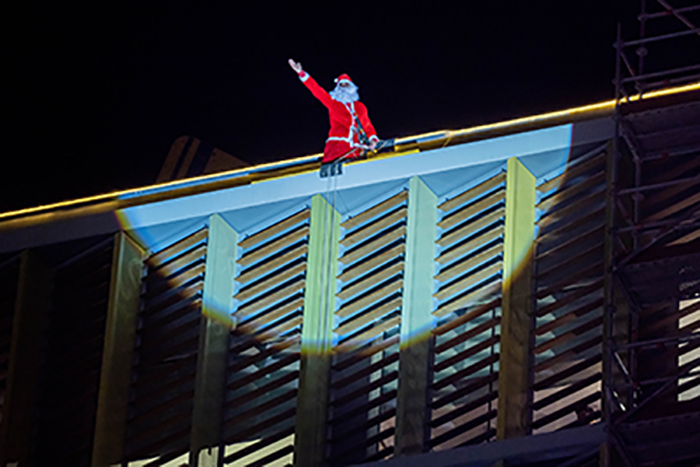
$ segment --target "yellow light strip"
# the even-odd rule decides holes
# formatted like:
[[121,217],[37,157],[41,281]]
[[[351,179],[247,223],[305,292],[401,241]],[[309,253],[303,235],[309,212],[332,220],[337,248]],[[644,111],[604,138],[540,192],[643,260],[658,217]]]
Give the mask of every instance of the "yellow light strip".
[[176,188],[180,186],[188,185],[200,181],[205,181],[213,179],[224,178],[253,170],[269,169],[281,165],[286,165],[292,162],[302,163],[320,158],[323,154],[315,154],[286,160],[269,163],[238,169],[179,180],[119,191],[59,202],[51,204],[11,211],[4,213],[0,213],[0,219],[25,215],[43,211],[53,210],[76,205],[90,203],[95,201],[110,200],[126,195],[134,194],[151,190],[171,187]]
[[[121,196],[131,195],[156,189],[172,188],[210,180],[229,177],[254,170],[269,169],[294,163],[308,162],[321,158],[321,153],[296,158],[273,162],[235,170],[157,184],[71,200],[35,207],[0,213],[0,220],[7,218],[21,216],[99,201],[112,200]],[[400,145],[408,142],[440,135],[446,135],[447,140],[457,137],[529,123],[577,115],[584,113],[614,109],[616,101],[613,99],[599,103],[510,120],[492,124],[481,125],[459,130],[436,131],[408,137],[396,138],[396,144]],[[656,91],[641,95],[637,94],[627,99],[620,99],[620,103],[637,101],[686,92],[700,90],[700,82]]]

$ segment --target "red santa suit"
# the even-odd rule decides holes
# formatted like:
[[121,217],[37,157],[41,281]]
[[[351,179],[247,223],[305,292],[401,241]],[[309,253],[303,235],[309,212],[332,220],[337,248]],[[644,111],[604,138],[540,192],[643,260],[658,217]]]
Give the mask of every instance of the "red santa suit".
[[[359,100],[347,102],[341,102],[335,99],[325,90],[305,71],[300,71],[299,77],[304,84],[319,101],[328,109],[331,128],[329,132],[324,151],[323,163],[330,162],[344,156],[348,158],[355,158],[361,156],[363,149],[360,140],[360,134],[362,130],[370,142],[379,141],[374,128],[368,116],[367,108]],[[342,74],[335,82],[341,82],[345,80],[352,83],[348,75]]]

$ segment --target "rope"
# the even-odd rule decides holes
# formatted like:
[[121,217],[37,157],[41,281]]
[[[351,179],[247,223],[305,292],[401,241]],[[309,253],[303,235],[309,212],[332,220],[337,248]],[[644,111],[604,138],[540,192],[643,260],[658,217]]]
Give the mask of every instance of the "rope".
[[[359,148],[353,148],[340,157],[330,162],[332,175],[327,176],[325,199],[330,205],[330,220],[327,208],[324,213],[323,239],[323,249],[328,252],[322,258],[321,270],[324,272],[321,282],[322,304],[322,314],[321,325],[324,332],[328,325],[328,319],[334,311],[335,306],[335,291],[328,290],[335,282],[333,277],[332,279],[333,251],[336,245],[334,244],[340,240],[335,238],[335,225],[336,207],[338,196],[338,175],[335,171],[336,165],[340,165],[348,156]],[[367,149],[363,147],[360,149]]]

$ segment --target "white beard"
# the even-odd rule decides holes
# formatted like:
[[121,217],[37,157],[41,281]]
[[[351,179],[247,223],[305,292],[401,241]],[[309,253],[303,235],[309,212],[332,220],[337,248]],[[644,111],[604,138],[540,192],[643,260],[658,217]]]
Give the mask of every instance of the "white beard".
[[332,99],[342,103],[349,103],[359,101],[359,96],[358,87],[351,82],[348,86],[344,86],[336,85],[335,89],[329,93]]

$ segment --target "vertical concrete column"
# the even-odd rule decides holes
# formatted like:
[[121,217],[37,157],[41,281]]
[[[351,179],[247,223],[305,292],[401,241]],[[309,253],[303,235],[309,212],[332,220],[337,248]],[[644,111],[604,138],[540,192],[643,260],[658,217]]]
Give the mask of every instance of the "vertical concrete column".
[[303,316],[301,354],[301,364],[296,419],[295,454],[295,465],[299,467],[306,466],[317,466],[324,463],[326,448],[330,369],[333,343],[332,334],[334,318],[338,253],[339,249],[340,215],[321,195],[315,195],[312,199],[309,242]]
[[92,460],[92,465],[100,467],[119,463],[122,459],[124,444],[135,340],[139,308],[143,268],[144,251],[122,231],[115,235],[111,273],[108,307],[105,328],[105,335],[97,405]]
[[47,316],[51,278],[51,270],[33,251],[25,250],[21,255],[18,286],[14,310],[5,398],[3,405],[0,438],[0,465],[4,466],[8,463],[14,462],[25,466],[28,462],[32,424],[41,355],[41,342]]
[[217,465],[218,458],[225,393],[227,361],[230,335],[233,325],[231,313],[233,303],[235,260],[236,262],[238,234],[216,213],[209,218],[209,225],[203,294],[199,341],[190,445],[190,465],[197,466]]
[[395,455],[417,454],[425,451],[429,435],[428,423],[430,418],[428,390],[430,374],[431,331],[434,324],[432,312],[433,308],[433,285],[436,231],[437,227],[437,197],[419,177],[412,177],[409,182],[409,188],[404,276],[404,285],[402,299],[402,315],[400,339],[399,379],[397,401]]
[[535,196],[536,182],[535,178],[516,157],[511,157],[507,163],[506,194],[506,209],[504,239],[503,289],[498,392],[497,439],[504,439],[527,435],[531,428],[531,405],[530,382],[531,365],[530,356],[530,344],[532,329],[532,253],[534,233]]

